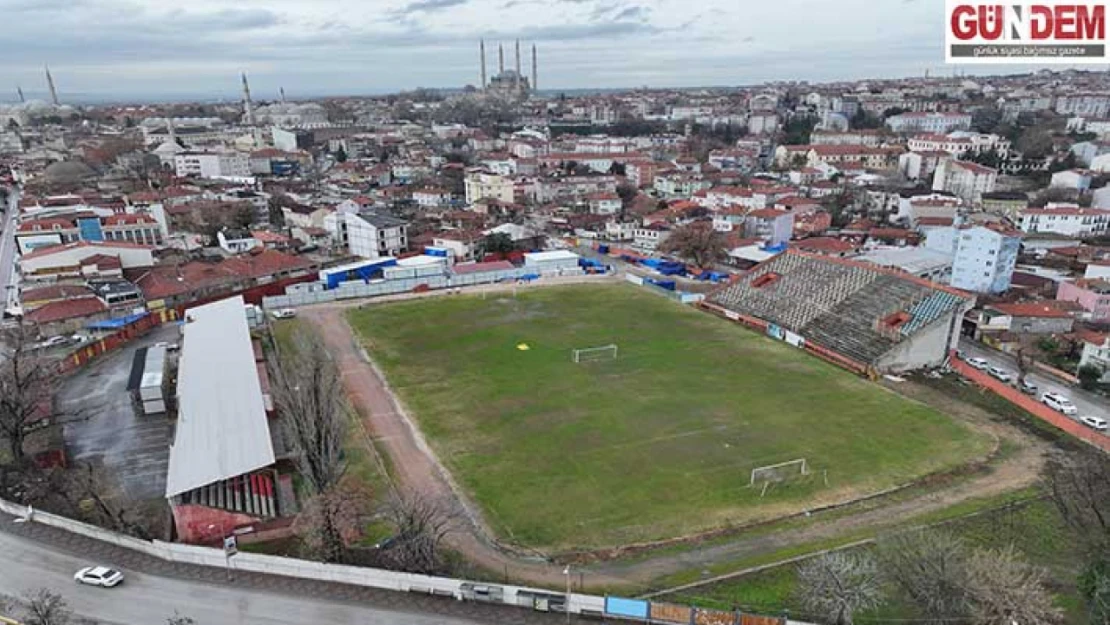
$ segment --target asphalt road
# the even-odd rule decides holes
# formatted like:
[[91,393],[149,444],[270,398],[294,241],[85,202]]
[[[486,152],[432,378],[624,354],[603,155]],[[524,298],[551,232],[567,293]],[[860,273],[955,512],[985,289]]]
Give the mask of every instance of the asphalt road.
[[[1089,393],[1046,374],[1031,372],[1025,377],[1038,387],[1038,399],[1041,393],[1051,391],[1068,397],[1078,407],[1078,415],[1070,418],[1078,420],[1077,416],[1098,416],[1110,419],[1110,403],[1106,398]],[[1012,356],[962,337],[959,348],[966,356],[983,358],[992,364],[1010,371],[1016,379],[1018,370],[1016,359]]]
[[[90,563],[63,551],[46,546],[35,540],[0,531],[0,593],[17,596],[44,587],[60,594],[76,614],[103,624],[138,625],[156,625],[164,623],[176,611],[203,625],[261,624],[270,625],[301,625],[313,623],[375,625],[457,625],[487,622],[439,614],[422,614],[379,608],[351,601],[298,596],[294,593],[242,588],[211,582],[170,578],[124,570],[126,576],[124,584],[111,590],[75,584],[72,578],[74,572]],[[11,523],[7,517],[0,522]]]
[[18,206],[20,194],[13,189],[8,198],[8,205],[6,210],[0,217],[0,301],[5,309],[18,301],[18,275],[14,268],[16,248],[15,236],[16,226],[15,220],[19,211]]

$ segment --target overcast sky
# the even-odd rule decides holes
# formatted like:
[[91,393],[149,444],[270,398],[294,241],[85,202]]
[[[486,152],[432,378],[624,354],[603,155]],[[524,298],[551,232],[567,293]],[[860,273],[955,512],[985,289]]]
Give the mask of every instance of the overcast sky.
[[247,71],[256,99],[274,98],[282,85],[290,96],[377,93],[422,87],[458,87],[479,82],[478,40],[485,37],[491,76],[495,69],[497,42],[506,44],[506,64],[511,67],[513,40],[521,38],[524,70],[528,73],[530,44],[538,44],[540,89],[733,85],[780,79],[828,80],[880,76],[903,76],[943,70],[943,4],[938,0],[257,0],[172,2],[165,0],[0,0],[0,13],[8,23],[0,42],[0,101],[13,99],[18,84],[30,95],[45,92],[42,65],[48,62],[61,94],[203,97],[235,96],[239,71]]

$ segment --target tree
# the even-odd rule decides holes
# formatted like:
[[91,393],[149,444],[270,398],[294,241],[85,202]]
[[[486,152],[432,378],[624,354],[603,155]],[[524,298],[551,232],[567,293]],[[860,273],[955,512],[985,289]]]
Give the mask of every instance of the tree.
[[348,560],[350,546],[361,537],[365,525],[370,516],[368,504],[371,498],[369,493],[348,481],[310,498],[293,523],[293,529],[300,537],[311,556],[328,563],[342,563]]
[[341,147],[335,152],[335,160],[339,163],[345,163],[348,159],[348,155],[346,151]]
[[621,200],[621,212],[622,214],[628,210],[633,204],[639,192],[633,184],[625,182],[617,186],[616,191]]
[[705,221],[697,221],[674,229],[659,247],[660,252],[673,254],[690,260],[700,268],[708,268],[727,257],[726,243],[724,235],[714,230],[711,222]]
[[125,496],[112,478],[101,465],[88,462],[79,462],[71,466],[62,476],[63,495],[71,506],[87,521],[99,526],[143,539],[151,539],[150,535],[143,523],[140,506]]
[[25,595],[23,601],[25,605],[24,620],[25,625],[66,625],[71,622],[72,613],[64,599],[59,595],[45,588],[41,588]]
[[0,414],[0,434],[8,443],[11,461],[18,465],[25,460],[24,443],[33,424],[38,420],[53,416],[53,397],[57,379],[57,367],[35,349],[30,328],[21,324],[0,334]]
[[811,134],[817,122],[816,117],[799,115],[791,117],[786,123],[783,128],[784,137],[783,135],[782,143],[786,145],[802,145],[810,143]]
[[1079,379],[1081,388],[1088,391],[1096,389],[1101,381],[1103,374],[1102,368],[1095,365],[1088,364],[1080,367],[1077,372],[1077,376]]
[[484,254],[506,254],[514,250],[515,246],[510,235],[502,232],[496,232],[488,235],[481,241],[480,247]]
[[424,574],[434,574],[442,571],[444,567],[442,544],[444,540],[456,528],[456,517],[449,501],[425,497],[419,494],[393,496],[388,506],[387,516],[397,531],[392,539],[382,547],[379,556],[384,566],[391,569]]
[[1011,546],[1001,550],[991,550],[979,549],[972,553],[967,563],[967,590],[970,606],[971,622],[977,625],[1011,625],[1016,622],[1025,625],[1044,625],[1058,622],[1062,612],[1053,605],[1053,597],[1045,586],[1046,570],[1027,563]]
[[1092,623],[1105,622],[1110,615],[1110,458],[1100,452],[1081,450],[1067,453],[1058,453],[1050,457],[1045,467],[1044,478],[1049,496],[1066,524],[1071,530],[1070,534],[1078,544],[1081,552],[1087,555],[1087,561],[1079,579],[1079,586],[1092,614],[1099,614],[1104,620],[1091,619]]
[[878,552],[883,573],[917,606],[924,617],[938,623],[967,616],[969,608],[965,590],[967,553],[966,545],[959,539],[947,534],[926,530],[898,534],[881,539],[878,546]]
[[300,475],[305,479],[313,494],[319,495],[329,491],[338,484],[345,470],[342,454],[343,439],[348,425],[340,374],[337,366],[321,340],[302,329],[293,335],[291,347],[278,355],[270,369],[275,406],[286,440],[292,448]]
[[798,569],[799,598],[805,609],[831,625],[851,625],[855,613],[878,607],[884,597],[877,564],[867,553],[838,551],[819,556],[808,561]]
[[1110,560],[1103,560],[1088,567],[1079,577],[1078,589],[1088,604],[1089,622],[1093,624],[1105,624],[1110,623]]

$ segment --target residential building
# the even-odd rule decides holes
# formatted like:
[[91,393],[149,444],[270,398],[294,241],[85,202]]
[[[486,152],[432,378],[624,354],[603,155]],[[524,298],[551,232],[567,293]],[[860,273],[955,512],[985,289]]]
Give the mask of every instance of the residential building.
[[972,118],[970,114],[960,113],[918,112],[909,112],[888,117],[885,122],[892,131],[905,134],[912,133],[924,133],[943,134],[958,130],[970,130]]
[[945,160],[939,163],[935,172],[932,188],[936,191],[945,191],[970,202],[978,203],[982,199],[982,194],[994,191],[998,173],[997,170],[967,161]]
[[668,223],[654,223],[633,229],[632,235],[633,243],[633,247],[639,250],[647,252],[654,252],[662,242],[666,240],[671,234],[672,228]]
[[615,193],[603,192],[587,195],[587,200],[591,214],[606,215],[611,215],[620,212],[622,204],[620,196]]
[[1054,173],[1051,178],[1049,187],[1070,189],[1082,192],[1090,188],[1093,178],[1092,172],[1085,170],[1073,169]]
[[745,237],[760,239],[767,247],[778,247],[784,245],[793,236],[794,214],[783,210],[773,209],[762,209],[749,212],[746,216],[745,223]]
[[930,179],[941,162],[953,158],[951,154],[945,151],[912,151],[899,155],[898,168],[901,173],[911,180],[917,180]]
[[1101,369],[1103,373],[1101,381],[1105,382],[1110,381],[1110,335],[1100,333],[1086,332],[1080,335],[1083,342],[1083,348],[1080,359],[1079,368],[1093,366]]
[[1043,208],[1028,208],[1020,213],[1020,230],[1029,233],[1048,233],[1076,237],[1085,237],[1100,236],[1106,233],[1110,222],[1110,210],[1090,208],[1082,208],[1075,204],[1059,203],[1049,203]]
[[950,286],[972,292],[998,294],[1009,290],[1021,243],[1020,233],[1000,227],[974,226],[935,228],[928,230],[925,248],[953,256]]
[[91,268],[114,265],[116,270],[149,267],[154,265],[153,246],[116,241],[110,242],[98,242],[78,241],[72,243],[40,248],[23,255],[20,259],[20,269],[25,279],[30,280],[46,277],[53,279],[65,275],[79,276],[89,273]]
[[1055,298],[1059,301],[1069,301],[1078,303],[1088,314],[1087,320],[1098,323],[1110,322],[1110,281],[1103,279],[1081,279],[1073,281],[1060,281]]
[[400,219],[366,210],[355,211],[345,210],[338,210],[324,218],[325,226],[338,246],[353,255],[370,259],[386,256],[396,256],[408,248],[407,223]]
[[231,151],[222,152],[187,152],[175,155],[175,174],[180,177],[221,178],[249,178],[251,174],[250,159],[247,154]]
[[513,203],[515,199],[514,192],[514,184],[511,178],[499,175],[483,170],[472,170],[467,172],[464,179],[465,199],[468,205],[483,199],[494,199],[506,203]]
[[994,134],[986,134],[963,131],[957,131],[946,134],[924,134],[910,137],[907,142],[907,148],[912,151],[920,151],[924,152],[939,151],[945,152],[953,156],[959,157],[968,153],[979,154],[993,151],[1003,158],[1008,156],[1011,144],[1009,140]]
[[1074,318],[1068,311],[1052,302],[1022,302],[1020,303],[1002,303],[989,306],[984,309],[984,314],[991,320],[987,327],[1016,333],[1033,334],[1059,334],[1071,332],[1074,325]]
[[1110,94],[1087,93],[1085,94],[1063,94],[1056,97],[1055,110],[1059,115],[1098,118],[1106,118],[1110,112]]
[[42,247],[84,241],[98,242],[103,241],[120,241],[160,247],[164,243],[162,229],[155,217],[145,214],[129,214],[125,213],[103,216],[91,213],[79,213],[73,216],[26,220],[21,223],[16,233],[16,240],[21,254]]
[[217,232],[217,241],[220,248],[230,253],[235,254],[245,253],[256,247],[260,247],[260,243],[249,230],[231,230],[225,229]]

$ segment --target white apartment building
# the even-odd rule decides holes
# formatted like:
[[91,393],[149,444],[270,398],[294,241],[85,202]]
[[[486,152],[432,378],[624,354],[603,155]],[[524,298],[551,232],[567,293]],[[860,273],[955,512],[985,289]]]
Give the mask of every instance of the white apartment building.
[[953,287],[973,292],[997,294],[1009,290],[1021,243],[1020,233],[1010,230],[980,226],[929,229],[924,248],[952,255],[953,259],[950,283]]
[[232,177],[246,178],[251,176],[250,160],[247,154],[230,151],[226,152],[187,152],[175,155],[175,174],[180,177],[191,176],[205,178]]
[[324,218],[324,226],[341,249],[345,249],[352,255],[371,259],[386,256],[395,256],[407,249],[408,245],[407,232],[407,223],[400,219],[367,211],[355,211],[340,209]]
[[1105,118],[1110,112],[1110,95],[1106,94],[1079,94],[1061,95],[1056,98],[1055,111],[1061,115],[1100,118]]
[[994,134],[987,134],[959,131],[946,134],[925,134],[912,137],[908,139],[907,146],[910,151],[930,152],[935,151],[943,151],[955,156],[959,156],[970,151],[977,154],[987,152],[993,149],[1003,158],[1008,156],[1011,145],[1009,140]]
[[1023,232],[1032,233],[1049,233],[1075,237],[1103,236],[1110,225],[1110,210],[1091,208],[1082,208],[1075,204],[1061,203],[1050,203],[1044,208],[1029,208],[1021,212],[1020,227]]
[[508,203],[514,203],[514,183],[510,178],[484,171],[469,171],[464,179],[465,199],[467,204],[472,204],[482,199],[495,199],[501,202]]
[[967,161],[947,160],[938,163],[935,173],[932,187],[934,191],[945,191],[967,201],[977,203],[981,200],[982,194],[994,191],[997,178],[997,170]]
[[970,114],[960,113],[910,112],[886,118],[886,125],[893,131],[899,133],[926,133],[943,134],[958,130],[966,130],[970,129],[972,119]]

